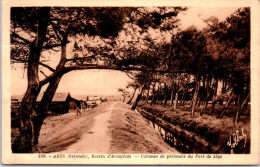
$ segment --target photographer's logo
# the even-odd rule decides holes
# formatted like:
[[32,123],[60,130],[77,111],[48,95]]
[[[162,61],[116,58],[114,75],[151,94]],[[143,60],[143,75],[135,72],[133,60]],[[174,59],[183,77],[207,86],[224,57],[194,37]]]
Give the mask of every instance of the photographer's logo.
[[244,147],[246,147],[246,136],[244,132],[243,128],[241,129],[241,133],[240,135],[239,130],[236,130],[236,132],[231,134],[228,143],[227,141],[227,146],[230,146],[231,148],[231,154],[235,153],[234,152],[233,149],[242,141],[244,141]]

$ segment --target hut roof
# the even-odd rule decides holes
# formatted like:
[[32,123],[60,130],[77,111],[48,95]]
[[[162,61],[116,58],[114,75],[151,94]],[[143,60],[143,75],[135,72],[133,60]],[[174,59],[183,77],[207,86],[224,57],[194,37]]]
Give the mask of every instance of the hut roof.
[[[54,98],[53,96],[52,102],[65,102],[69,96],[69,100],[70,99],[77,101],[83,101],[81,100],[71,97],[70,93],[55,93]],[[23,98],[23,95],[12,95],[11,98],[12,102],[13,101],[21,102]],[[36,102],[40,102],[44,94],[45,93],[40,93],[37,98],[36,101]]]
[[[55,93],[54,98],[53,96],[52,102],[63,102],[64,100],[64,103],[67,99],[68,97],[69,99],[70,100],[81,101],[85,101],[86,97],[87,96],[78,96],[76,95],[72,97],[70,94],[71,93]],[[12,95],[11,98],[12,102],[13,101],[21,102],[22,100],[24,95]],[[40,102],[44,94],[45,93],[39,93],[38,98],[37,96],[36,102]]]
[[73,99],[74,98],[81,101],[86,101],[86,100],[88,96],[89,95],[75,95],[77,94],[73,95]]

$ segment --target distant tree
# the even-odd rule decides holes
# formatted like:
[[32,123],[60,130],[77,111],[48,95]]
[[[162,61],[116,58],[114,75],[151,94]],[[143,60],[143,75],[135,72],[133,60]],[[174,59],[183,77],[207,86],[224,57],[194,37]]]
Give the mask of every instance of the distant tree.
[[134,97],[137,89],[138,89],[139,85],[139,84],[133,81],[133,82],[128,83],[126,87],[127,88],[133,88],[134,90],[133,94],[132,95],[128,101],[127,104],[131,104]]
[[150,78],[151,80],[152,73],[140,73],[136,75],[135,78],[137,80],[135,80],[139,85],[139,93],[136,98],[136,99],[131,108],[133,110],[135,110],[141,98],[143,93],[146,88],[150,83]]
[[125,102],[125,98],[129,95],[129,92],[126,90],[122,88],[119,88],[118,91],[119,92],[122,94],[123,98],[123,102]]

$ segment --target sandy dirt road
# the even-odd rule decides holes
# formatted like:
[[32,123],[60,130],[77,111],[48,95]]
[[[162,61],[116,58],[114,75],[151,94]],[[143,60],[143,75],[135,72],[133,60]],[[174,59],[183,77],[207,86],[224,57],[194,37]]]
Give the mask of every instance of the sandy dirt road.
[[[118,101],[116,102],[111,102],[104,106],[100,108],[99,112],[96,114],[90,127],[85,130],[81,128],[80,129],[75,127],[73,130],[74,132],[79,130],[83,131],[81,137],[72,144],[68,146],[62,151],[58,153],[102,153],[106,154],[141,153],[150,153],[154,154],[161,153],[159,154],[168,153],[178,153],[178,151],[166,144],[159,133],[136,111],[131,110],[129,105]],[[79,124],[83,124],[86,122],[79,122]]]
[[105,112],[100,114],[96,116],[94,123],[94,124],[91,129],[84,134],[79,141],[75,143],[70,146],[65,150],[61,151],[61,153],[108,153],[110,147],[111,135],[108,130],[111,114],[116,104],[114,101],[108,108],[107,108]]

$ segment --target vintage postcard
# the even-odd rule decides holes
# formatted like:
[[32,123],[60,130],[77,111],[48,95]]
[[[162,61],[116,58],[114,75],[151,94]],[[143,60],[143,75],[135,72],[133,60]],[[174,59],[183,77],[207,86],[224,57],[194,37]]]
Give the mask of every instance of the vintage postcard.
[[259,17],[260,2],[256,0],[186,1],[128,1],[96,1],[84,0],[26,1],[4,0],[2,6],[2,164],[57,164],[122,165],[255,165],[260,163],[259,130],[260,119],[259,115],[260,107],[260,70],[259,66],[260,34]]

